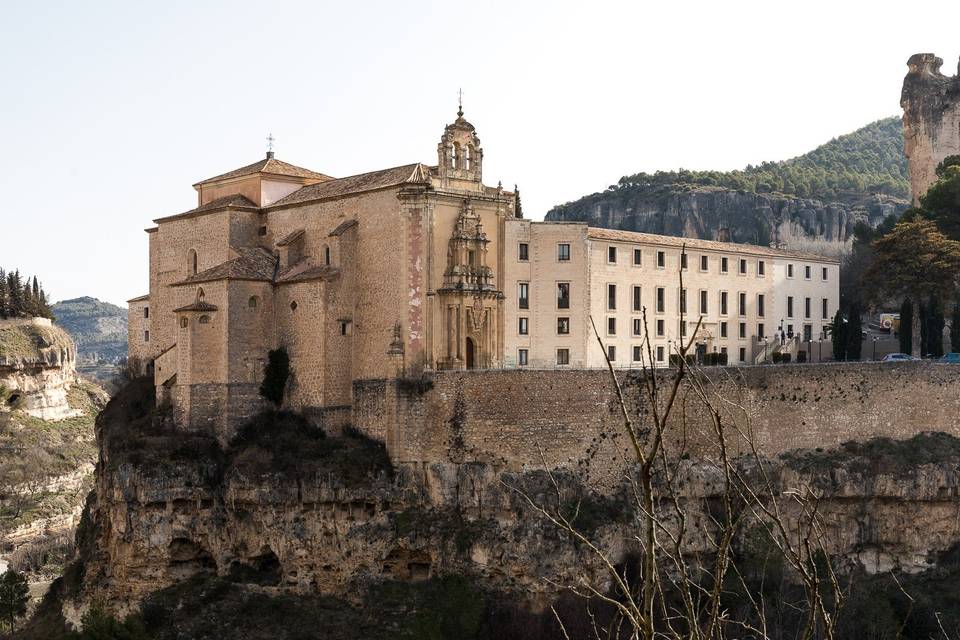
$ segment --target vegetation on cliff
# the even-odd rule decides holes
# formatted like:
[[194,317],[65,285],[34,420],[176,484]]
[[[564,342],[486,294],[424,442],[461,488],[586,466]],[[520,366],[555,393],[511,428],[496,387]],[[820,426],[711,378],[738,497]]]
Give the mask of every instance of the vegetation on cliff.
[[714,187],[754,193],[776,193],[803,198],[858,204],[876,194],[909,199],[909,184],[907,163],[903,151],[902,123],[900,117],[891,117],[870,124],[852,133],[838,137],[808,153],[786,161],[764,162],[757,166],[749,165],[743,170],[727,171],[694,171],[682,169],[675,171],[658,171],[652,174],[640,173],[624,176],[604,193],[598,193],[555,207],[548,215],[588,209],[592,204],[612,194],[628,198],[643,192],[681,190],[685,187]]
[[74,338],[77,346],[78,360],[81,364],[89,362],[104,361],[115,363],[125,358],[127,354],[127,309],[90,297],[80,297],[55,303],[51,309],[59,324]]
[[6,273],[0,267],[0,318],[33,317],[40,317],[53,318],[51,310],[45,293],[36,276],[32,278],[24,278],[17,269]]

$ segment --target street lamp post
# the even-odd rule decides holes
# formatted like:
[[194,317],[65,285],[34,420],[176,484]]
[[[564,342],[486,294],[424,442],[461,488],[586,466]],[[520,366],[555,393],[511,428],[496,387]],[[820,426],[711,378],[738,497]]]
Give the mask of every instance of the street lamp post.
[[876,358],[876,350],[877,344],[879,337],[874,335],[872,339],[873,343],[873,354],[872,358],[875,362]]

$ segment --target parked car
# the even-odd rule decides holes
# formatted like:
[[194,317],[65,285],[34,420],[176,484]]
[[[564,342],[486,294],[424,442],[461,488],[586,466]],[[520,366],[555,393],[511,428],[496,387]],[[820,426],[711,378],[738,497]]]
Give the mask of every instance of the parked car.
[[910,361],[917,360],[913,356],[903,353],[889,353],[884,356],[881,360],[883,362]]
[[950,352],[943,355],[938,361],[945,363],[949,363],[960,364],[960,353],[954,352]]

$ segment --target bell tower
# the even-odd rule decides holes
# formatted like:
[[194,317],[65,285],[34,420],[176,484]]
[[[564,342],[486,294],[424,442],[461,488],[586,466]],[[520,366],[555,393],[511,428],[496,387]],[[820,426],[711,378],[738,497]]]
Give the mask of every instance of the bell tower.
[[462,102],[458,107],[457,118],[453,123],[446,126],[438,147],[438,172],[444,186],[448,186],[452,181],[467,181],[479,184],[482,179],[482,166],[483,152],[474,126],[463,118]]

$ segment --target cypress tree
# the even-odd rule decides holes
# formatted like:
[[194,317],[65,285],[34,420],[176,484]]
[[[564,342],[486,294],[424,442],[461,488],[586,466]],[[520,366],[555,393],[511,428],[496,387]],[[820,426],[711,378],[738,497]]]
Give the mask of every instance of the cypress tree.
[[2,268],[0,268],[0,318],[8,318],[8,294],[6,274]]
[[11,317],[17,317],[23,315],[24,304],[23,303],[23,290],[21,278],[18,269],[8,275],[9,303]]
[[834,360],[839,361],[845,360],[847,353],[846,324],[842,311],[838,308],[833,320],[831,331],[831,336],[833,347],[833,356]]
[[943,356],[943,329],[945,325],[945,320],[942,305],[938,298],[932,298],[928,307],[927,328],[927,346],[926,355],[938,358]]
[[858,361],[861,359],[862,344],[862,326],[859,305],[855,302],[849,305],[848,310],[848,321],[846,327],[846,340],[847,344],[846,351],[847,360]]
[[899,343],[899,348],[902,353],[910,354],[912,350],[912,342],[913,338],[912,333],[913,309],[909,299],[905,299],[900,308]]

